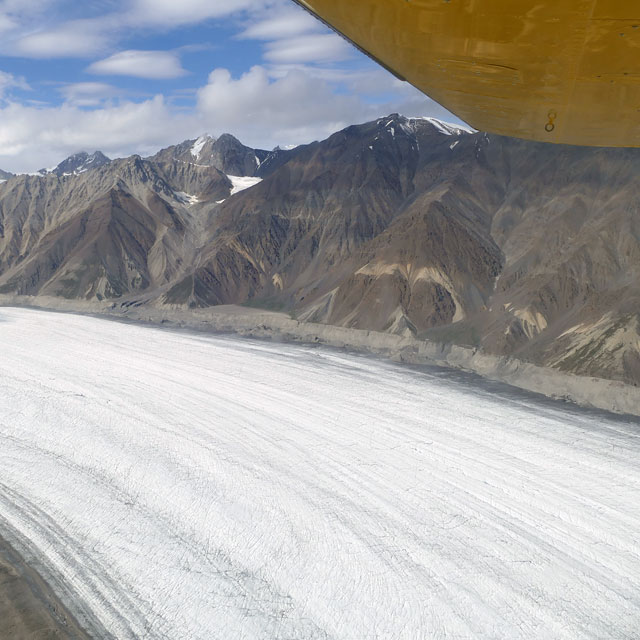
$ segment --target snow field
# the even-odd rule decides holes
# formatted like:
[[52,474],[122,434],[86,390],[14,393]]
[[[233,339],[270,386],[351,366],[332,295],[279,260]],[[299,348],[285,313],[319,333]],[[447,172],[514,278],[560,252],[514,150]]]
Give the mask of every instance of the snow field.
[[262,181],[262,178],[257,177],[243,176],[237,176],[227,175],[232,184],[232,188],[230,194],[233,195],[239,192],[243,191],[256,185]]
[[443,372],[418,372],[368,358],[317,349],[174,332],[79,316],[0,308],[0,516],[28,542],[45,567],[62,575],[74,594],[116,638],[342,640],[456,638],[625,639],[640,638],[640,430],[638,424],[502,391],[499,395]]

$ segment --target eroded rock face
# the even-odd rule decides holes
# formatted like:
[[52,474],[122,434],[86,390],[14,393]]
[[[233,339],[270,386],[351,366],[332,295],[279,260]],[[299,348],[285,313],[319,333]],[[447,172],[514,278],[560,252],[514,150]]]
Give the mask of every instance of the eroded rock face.
[[537,144],[451,128],[429,119],[409,119],[396,115],[342,130],[326,140],[287,151],[268,152],[247,148],[231,136],[204,137],[165,149],[149,159],[133,158],[114,161],[77,175],[17,176],[0,185],[0,291],[85,298],[113,298],[116,302],[198,307],[229,303],[243,303],[290,311],[302,319],[353,327],[417,335],[466,344],[579,373],[640,382],[640,190],[636,178],[640,170],[640,153],[634,150],[590,149]]
[[[184,259],[192,259],[197,248],[201,226],[206,225],[216,200],[227,198],[233,185],[225,175],[211,167],[168,167],[133,156],[75,175],[18,176],[1,185],[0,200],[0,291],[33,295],[44,294],[87,299],[117,298],[162,286],[180,274]],[[213,198],[212,207],[205,203]]]

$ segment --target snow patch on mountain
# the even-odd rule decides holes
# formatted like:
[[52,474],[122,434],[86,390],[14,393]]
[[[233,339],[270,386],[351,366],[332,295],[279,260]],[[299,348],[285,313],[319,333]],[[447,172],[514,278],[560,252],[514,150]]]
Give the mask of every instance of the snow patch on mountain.
[[198,204],[199,200],[196,196],[180,191],[174,193],[175,197],[181,202],[186,205],[190,206],[191,205]]
[[233,185],[230,196],[254,186],[262,181],[262,178],[257,177],[243,176],[236,176],[228,175],[229,180],[231,181]]
[[447,135],[457,135],[475,133],[475,130],[467,126],[450,123],[431,117],[415,117],[408,119],[412,122],[428,122],[434,126],[438,132]]
[[199,157],[205,144],[210,140],[212,140],[211,136],[207,134],[204,134],[197,139],[193,145],[191,149],[191,154],[196,160],[200,158]]

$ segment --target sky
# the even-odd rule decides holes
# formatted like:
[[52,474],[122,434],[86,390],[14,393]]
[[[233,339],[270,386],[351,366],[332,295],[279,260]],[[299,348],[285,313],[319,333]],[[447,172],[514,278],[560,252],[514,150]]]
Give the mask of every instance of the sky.
[[319,140],[344,127],[395,112],[410,116],[433,116],[455,122],[459,120],[417,90],[395,78],[289,0],[37,0],[0,0],[0,169],[15,172],[30,172],[55,165],[74,152],[100,150],[112,157],[151,154],[164,147],[207,133],[216,136],[228,131],[251,147],[271,149]]

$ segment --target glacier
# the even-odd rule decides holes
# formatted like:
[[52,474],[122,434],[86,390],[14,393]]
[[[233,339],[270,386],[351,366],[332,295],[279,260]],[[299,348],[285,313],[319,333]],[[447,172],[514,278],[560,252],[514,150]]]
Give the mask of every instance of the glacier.
[[357,354],[319,348],[178,331],[29,309],[1,308],[0,317],[0,526],[21,541],[44,575],[60,576],[71,608],[96,619],[113,638],[242,639],[420,640],[435,638],[637,639],[640,620],[640,428],[636,420],[583,410],[443,370],[409,368]]

